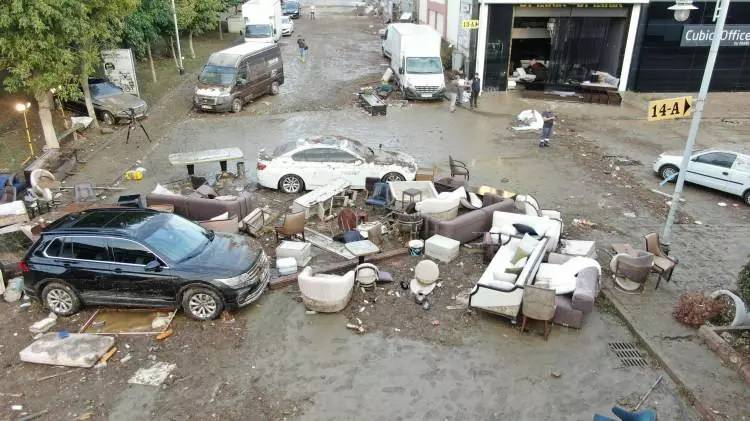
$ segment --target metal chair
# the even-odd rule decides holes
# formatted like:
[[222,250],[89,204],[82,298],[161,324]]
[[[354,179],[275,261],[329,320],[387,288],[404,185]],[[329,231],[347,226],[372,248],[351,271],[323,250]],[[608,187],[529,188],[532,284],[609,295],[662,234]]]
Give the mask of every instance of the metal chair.
[[651,271],[659,275],[655,289],[657,289],[662,278],[669,282],[671,279],[674,268],[678,265],[678,259],[667,256],[660,247],[659,234],[655,232],[644,235],[646,250],[654,255],[654,262]]
[[386,209],[392,204],[393,200],[392,195],[391,197],[390,186],[386,183],[380,182],[374,184],[372,195],[366,200],[366,204],[372,206]]
[[534,285],[525,285],[523,292],[523,297],[521,313],[522,313],[522,323],[520,333],[523,334],[526,326],[527,318],[544,321],[544,339],[547,340],[549,335],[549,325],[554,316],[556,308],[555,290],[533,286]]
[[470,176],[469,170],[467,166],[464,162],[454,159],[449,154],[449,162],[451,177],[455,177],[457,175],[463,176],[465,180],[469,180]]
[[619,290],[626,293],[642,293],[654,262],[654,254],[644,251],[638,251],[638,256],[633,256],[628,254],[622,253],[615,255],[610,262],[610,268],[613,273],[615,287]]
[[285,214],[282,224],[274,227],[275,233],[276,243],[279,243],[280,239],[288,238],[293,240],[293,239],[301,237],[302,241],[306,241],[305,238],[304,229],[306,224],[305,211],[292,213]]

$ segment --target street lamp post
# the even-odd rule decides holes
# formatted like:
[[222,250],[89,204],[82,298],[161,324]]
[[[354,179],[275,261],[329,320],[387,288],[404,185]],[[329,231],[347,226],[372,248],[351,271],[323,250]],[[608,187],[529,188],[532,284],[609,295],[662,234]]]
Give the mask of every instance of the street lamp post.
[[24,103],[16,103],[15,107],[17,111],[22,113],[24,118],[25,128],[29,150],[30,150],[30,158],[35,156],[35,154],[31,136],[30,135],[30,131],[27,118],[27,112],[32,105],[28,102]]
[[[685,180],[687,170],[699,130],[704,107],[716,59],[723,33],[728,10],[731,0],[718,0],[716,7],[720,10],[716,24],[699,92],[691,122],[689,133],[685,146],[677,180],[670,207],[661,238],[662,248],[668,253],[671,244],[672,226],[678,211]],[[674,18],[679,21],[685,21],[689,16],[690,10],[698,9],[692,5],[692,0],[677,0],[676,4],[668,8],[674,11]]]
[[179,70],[179,74],[183,76],[184,72],[183,61],[181,53],[181,48],[179,34],[177,19],[177,14],[174,0],[171,0],[172,11],[173,13],[174,27],[176,40],[178,61]]

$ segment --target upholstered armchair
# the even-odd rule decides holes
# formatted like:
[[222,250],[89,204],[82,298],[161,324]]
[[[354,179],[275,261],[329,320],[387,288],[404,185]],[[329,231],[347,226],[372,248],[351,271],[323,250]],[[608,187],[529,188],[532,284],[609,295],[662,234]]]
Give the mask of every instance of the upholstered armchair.
[[351,298],[355,277],[354,271],[350,271],[341,276],[330,274],[313,274],[311,266],[307,266],[298,274],[298,285],[302,295],[303,302],[308,309],[319,312],[338,312],[346,307]]

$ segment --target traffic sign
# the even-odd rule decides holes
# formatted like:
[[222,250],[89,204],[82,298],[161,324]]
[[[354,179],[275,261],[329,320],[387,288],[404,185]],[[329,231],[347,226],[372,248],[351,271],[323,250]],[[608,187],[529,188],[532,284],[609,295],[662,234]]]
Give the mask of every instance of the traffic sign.
[[655,121],[681,118],[686,117],[692,114],[692,105],[693,97],[691,96],[682,97],[650,101],[649,103],[647,117],[647,121]]
[[467,29],[478,29],[479,27],[479,20],[462,20],[462,28]]

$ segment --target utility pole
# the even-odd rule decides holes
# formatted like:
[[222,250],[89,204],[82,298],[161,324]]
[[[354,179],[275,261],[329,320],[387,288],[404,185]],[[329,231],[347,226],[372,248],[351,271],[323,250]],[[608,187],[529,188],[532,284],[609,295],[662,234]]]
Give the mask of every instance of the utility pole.
[[182,75],[184,74],[184,70],[182,57],[181,50],[179,34],[176,9],[175,4],[175,0],[171,0],[173,15],[175,34],[176,41],[177,47],[177,54],[178,58],[179,74]]
[[[674,192],[672,199],[670,208],[661,238],[662,248],[668,253],[671,242],[672,230],[672,226],[678,210],[686,176],[687,170],[699,130],[703,111],[717,55],[720,45],[730,2],[730,0],[719,0],[717,7],[720,9],[713,36],[696,105],[692,118],[688,138],[686,143]],[[675,17],[679,17],[676,12]]]

